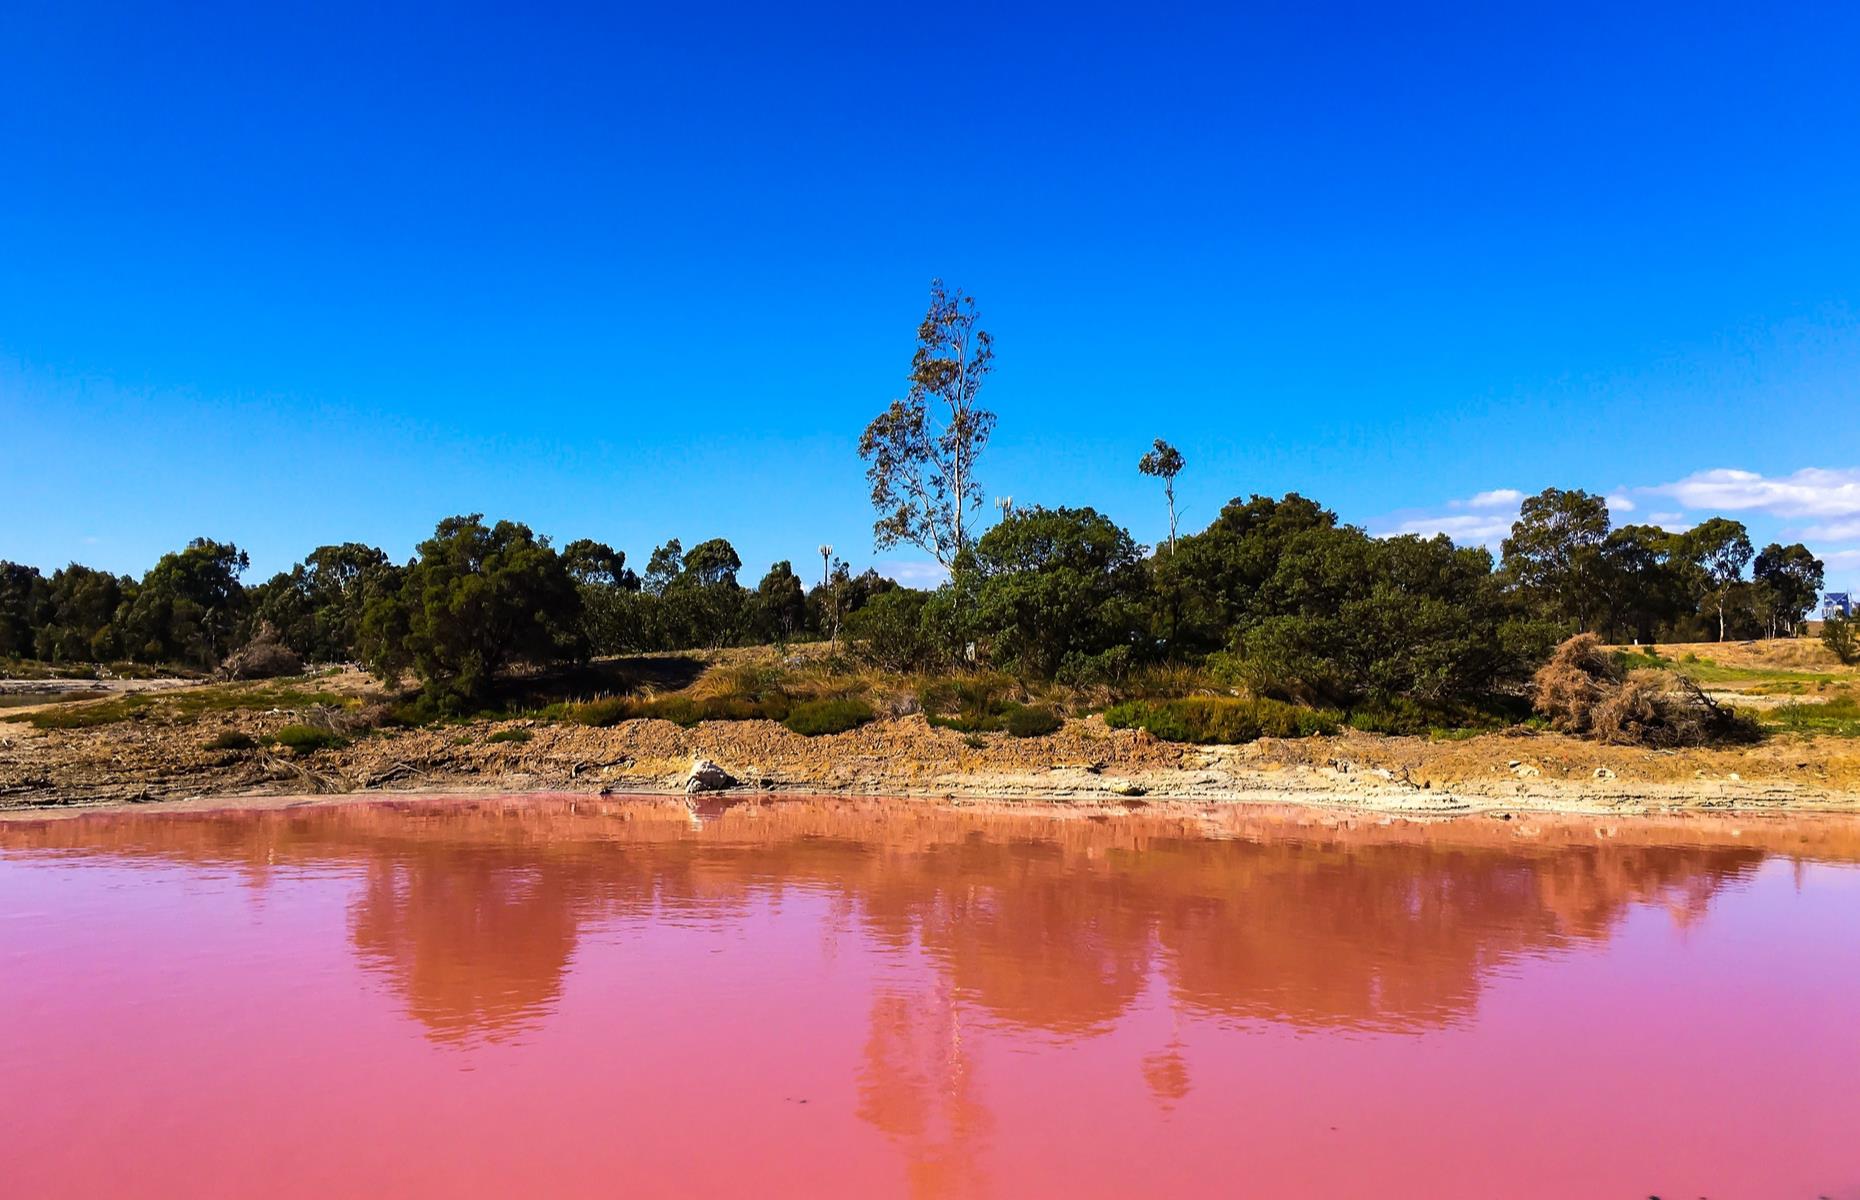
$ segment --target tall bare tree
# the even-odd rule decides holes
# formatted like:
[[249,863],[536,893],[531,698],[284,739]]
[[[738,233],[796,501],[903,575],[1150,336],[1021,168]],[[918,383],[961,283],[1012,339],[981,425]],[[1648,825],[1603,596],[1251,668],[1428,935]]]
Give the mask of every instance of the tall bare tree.
[[975,476],[975,465],[995,425],[996,415],[978,406],[979,390],[992,367],[993,338],[979,327],[975,300],[938,280],[932,281],[930,306],[917,334],[918,346],[912,358],[909,391],[870,423],[860,441],[860,456],[867,461],[872,502],[880,517],[873,525],[877,550],[907,543],[919,546],[947,568],[970,543],[969,513],[981,507],[983,492]]
[[1172,555],[1175,547],[1178,516],[1175,500],[1174,481],[1185,465],[1184,456],[1174,447],[1159,437],[1154,442],[1153,449],[1143,455],[1138,464],[1138,471],[1144,475],[1163,479],[1169,514],[1169,550]]

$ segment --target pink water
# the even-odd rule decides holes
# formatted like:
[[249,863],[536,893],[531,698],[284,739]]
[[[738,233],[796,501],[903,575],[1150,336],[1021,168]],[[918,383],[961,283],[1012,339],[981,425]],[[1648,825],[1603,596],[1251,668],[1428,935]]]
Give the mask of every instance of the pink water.
[[37,1196],[659,1195],[1681,1197],[1860,1197],[1860,825],[1609,827],[1481,820],[1434,827],[1241,812],[1080,818],[847,801],[793,801],[687,811],[680,802],[531,798],[87,818],[0,828],[0,1195]]

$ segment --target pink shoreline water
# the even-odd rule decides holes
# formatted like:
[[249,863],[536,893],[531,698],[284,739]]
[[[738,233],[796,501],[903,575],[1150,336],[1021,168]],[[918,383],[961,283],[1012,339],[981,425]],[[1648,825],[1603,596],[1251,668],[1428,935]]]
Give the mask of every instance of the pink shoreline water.
[[1215,829],[1139,815],[1104,823],[815,800],[687,813],[674,801],[481,800],[237,813],[119,816],[0,829],[0,1161],[6,1195],[943,1195],[1860,1196],[1859,872],[1849,854],[1792,859],[1729,836],[1647,844],[1258,821]]

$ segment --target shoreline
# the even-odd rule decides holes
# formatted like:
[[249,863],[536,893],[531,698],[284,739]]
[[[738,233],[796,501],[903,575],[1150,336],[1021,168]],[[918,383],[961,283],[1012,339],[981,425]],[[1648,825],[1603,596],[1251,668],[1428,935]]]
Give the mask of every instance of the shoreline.
[[1271,784],[1135,794],[1103,789],[1080,789],[1075,783],[1002,775],[995,783],[967,790],[894,788],[878,790],[826,784],[742,785],[690,794],[676,784],[633,783],[608,790],[540,785],[532,776],[335,791],[182,791],[144,798],[109,795],[50,798],[0,805],[0,823],[66,819],[93,815],[267,811],[313,807],[450,800],[533,799],[584,801],[665,801],[727,805],[822,800],[965,809],[1039,810],[1087,817],[1281,811],[1426,822],[1526,818],[1610,819],[1649,824],[1717,818],[1771,821],[1860,817],[1860,792],[1780,793],[1772,789],[1700,795],[1696,789],[1597,789],[1552,785],[1509,794],[1382,789],[1339,790]]

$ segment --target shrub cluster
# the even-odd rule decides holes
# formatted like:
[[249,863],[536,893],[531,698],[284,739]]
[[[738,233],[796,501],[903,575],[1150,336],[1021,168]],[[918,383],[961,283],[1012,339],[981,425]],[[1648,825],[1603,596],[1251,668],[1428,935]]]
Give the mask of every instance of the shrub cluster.
[[1246,699],[1211,697],[1194,697],[1170,700],[1131,701],[1113,706],[1103,716],[1112,728],[1140,728],[1163,740],[1204,744],[1239,744],[1265,737],[1293,738],[1336,733],[1343,723],[1342,714],[1333,710],[1309,708],[1268,699]]
[[874,709],[862,700],[841,698],[804,701],[794,706],[783,723],[793,732],[811,737],[848,731],[875,719]]
[[1026,704],[1011,696],[1018,685],[1011,677],[986,675],[967,678],[936,680],[919,688],[919,703],[930,724],[966,733],[1003,732],[1022,738],[1050,735],[1062,727],[1064,719],[1051,706]]
[[1626,669],[1620,656],[1608,653],[1594,633],[1582,633],[1564,641],[1534,677],[1533,706],[1558,731],[1610,744],[1666,748],[1753,741],[1760,733],[1751,719],[1712,700],[1690,677],[1653,668]]
[[272,742],[289,750],[298,755],[306,755],[322,749],[339,748],[347,744],[347,739],[330,729],[304,724],[291,724],[283,727],[271,736]]

